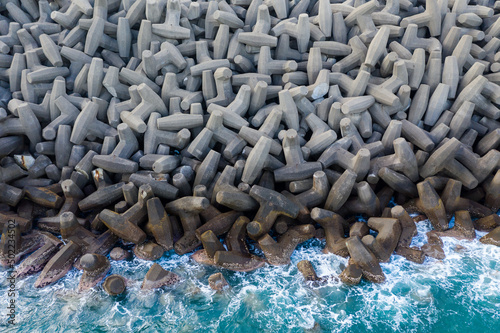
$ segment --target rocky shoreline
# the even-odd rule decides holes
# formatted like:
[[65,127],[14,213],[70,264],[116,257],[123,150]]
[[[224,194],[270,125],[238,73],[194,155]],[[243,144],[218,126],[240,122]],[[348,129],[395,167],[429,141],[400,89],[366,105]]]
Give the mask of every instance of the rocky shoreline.
[[[500,247],[500,158],[499,87],[500,5],[490,0],[364,1],[264,1],[94,0],[27,1],[0,3],[0,225],[3,231],[0,243],[0,265],[14,269],[16,279],[41,272],[34,285],[40,288],[56,282],[73,268],[83,271],[78,291],[85,291],[101,283],[110,296],[124,292],[127,282],[122,276],[108,275],[111,260],[122,260],[132,255],[119,246],[133,245],[133,256],[154,262],[170,249],[199,263],[247,273],[266,265],[288,265],[297,245],[314,237],[327,239],[324,252],[350,258],[339,278],[349,286],[365,279],[378,284],[386,280],[379,263],[389,261],[394,253],[419,264],[427,257],[443,259],[442,237],[475,239],[477,230],[489,232],[479,241]],[[179,276],[153,264],[141,287],[153,289],[177,283]],[[427,233],[428,243],[419,248],[410,246],[416,231],[413,212],[428,217],[434,230]],[[303,261],[299,268],[306,280],[319,280],[311,264]],[[222,275],[210,277],[210,286],[219,290],[227,284]],[[249,250],[249,242],[263,252],[262,257]]]

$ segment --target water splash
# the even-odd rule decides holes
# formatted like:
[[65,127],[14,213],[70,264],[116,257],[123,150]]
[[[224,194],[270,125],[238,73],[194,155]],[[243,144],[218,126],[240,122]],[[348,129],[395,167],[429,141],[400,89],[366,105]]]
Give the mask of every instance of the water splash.
[[[16,282],[20,294],[17,298],[17,326],[8,326],[4,315],[0,321],[0,330],[7,332],[81,331],[114,332],[132,331],[155,332],[332,332],[370,331],[385,332],[487,332],[496,331],[500,322],[500,248],[482,244],[477,240],[486,233],[477,232],[477,239],[470,241],[443,238],[446,260],[428,259],[421,265],[410,262],[399,256],[392,256],[391,262],[380,264],[388,280],[380,285],[363,282],[358,286],[346,287],[337,278],[348,260],[331,254],[322,254],[324,242],[314,239],[300,245],[291,258],[293,264],[282,267],[266,266],[253,273],[231,272],[197,264],[187,256],[179,256],[171,251],[158,261],[161,266],[180,275],[183,280],[174,288],[144,292],[140,290],[142,280],[152,263],[137,259],[119,262],[112,261],[111,274],[122,274],[130,283],[125,295],[109,297],[100,287],[85,294],[75,293],[82,272],[74,270],[54,285],[41,289],[33,288],[36,275]],[[314,285],[304,282],[296,267],[297,262],[304,259],[311,260],[320,277],[326,277],[324,284]],[[208,276],[221,270],[232,288],[220,294],[208,287]],[[420,246],[426,242],[425,233],[432,229],[428,220],[417,223],[418,234],[411,245]],[[0,271],[0,295],[7,299],[7,271]]]

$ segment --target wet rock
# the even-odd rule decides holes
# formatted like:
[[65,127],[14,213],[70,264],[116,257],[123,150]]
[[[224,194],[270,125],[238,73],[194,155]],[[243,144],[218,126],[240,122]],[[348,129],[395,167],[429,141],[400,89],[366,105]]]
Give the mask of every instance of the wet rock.
[[317,275],[315,270],[311,262],[307,260],[303,260],[297,263],[297,265],[298,270],[299,270],[304,278],[305,281],[319,281],[320,279]]
[[380,261],[388,261],[392,253],[396,248],[399,242],[401,234],[401,226],[398,219],[388,218],[377,218],[371,217],[367,223],[370,228],[378,232],[373,243],[373,250],[374,254],[378,257]]
[[242,272],[249,272],[257,269],[265,265],[265,260],[259,257],[254,255],[244,254],[240,252],[234,251],[216,251],[214,258],[215,264],[223,268],[230,270]]
[[313,237],[315,232],[315,228],[309,224],[307,225],[300,225],[291,228],[276,241],[268,235],[266,235],[259,239],[258,243],[265,255],[268,262],[272,265],[286,265],[290,263],[290,257],[297,245]]
[[500,226],[500,216],[496,214],[492,214],[490,215],[473,221],[474,227],[476,230],[481,231],[485,231],[489,232],[496,228]]
[[450,229],[445,231],[431,231],[439,236],[444,237],[453,237],[459,239],[465,239],[470,240],[475,239],[476,236],[474,226],[468,211],[462,210],[464,211],[455,211],[455,222],[454,226]]
[[[296,218],[299,212],[299,208],[291,201],[283,195],[275,191],[256,185],[254,185],[249,194],[260,203],[260,207],[253,221],[247,225],[247,232],[250,238],[257,240],[268,232],[271,228],[279,215],[284,215],[292,218]],[[248,162],[245,167],[249,165]]]
[[195,252],[191,257],[197,262],[201,264],[210,265],[215,265],[214,256],[217,251],[226,251],[223,245],[219,240],[217,236],[210,230],[203,232],[199,237],[201,241],[204,248]]
[[219,251],[225,251],[225,249],[221,242],[220,242],[218,238],[212,230],[208,230],[201,235],[200,238],[207,256],[212,259],[214,258],[216,252]]
[[346,242],[349,253],[354,264],[358,265],[361,269],[364,277],[371,282],[380,283],[386,280],[378,261],[374,254],[365,246],[359,237],[355,236],[349,238]]
[[141,289],[145,290],[156,289],[160,288],[164,286],[169,286],[175,284],[180,281],[180,277],[176,274],[172,272],[168,271],[164,269],[158,264],[154,263],[148,271],[146,275],[142,284]]
[[497,227],[486,235],[480,238],[480,242],[484,244],[488,244],[493,245],[500,246],[500,227]]
[[[82,254],[92,253],[94,254],[98,254],[106,256],[111,250],[117,242],[118,238],[112,232],[108,230],[103,233],[95,238],[90,238],[83,248]],[[76,261],[74,264],[74,268],[81,270],[80,261]]]
[[339,215],[335,213],[322,209],[318,208],[314,208],[311,212],[311,218],[316,222],[322,226],[324,230],[326,238],[326,246],[324,250],[325,253],[333,253],[344,257],[348,257],[348,252],[345,243],[344,230],[344,226],[346,223],[343,218]]
[[110,269],[110,265],[109,261],[105,256],[97,254],[86,254],[80,258],[80,264],[83,270],[83,271],[78,288],[79,292],[85,291],[92,288],[102,281]]
[[413,221],[416,223],[427,220],[427,217],[425,215],[421,214],[419,215],[415,215],[417,216],[412,217]]
[[391,215],[393,218],[397,218],[401,227],[401,233],[398,244],[398,247],[402,246],[403,247],[409,247],[411,243],[413,237],[417,235],[417,231],[415,223],[409,215],[407,211],[401,206],[396,206],[391,209]]
[[153,261],[159,259],[163,256],[164,252],[164,248],[153,242],[149,241],[135,246],[133,250],[134,254],[140,259]]
[[347,266],[346,267],[339,276],[342,282],[348,285],[356,285],[360,283],[363,275],[363,273],[360,267],[350,259]]
[[230,287],[228,283],[224,277],[222,273],[216,273],[211,275],[208,279],[209,285],[213,290],[220,291],[225,289],[226,288]]
[[444,259],[446,256],[442,247],[443,247],[443,243],[439,236],[434,233],[430,232],[427,233],[428,243],[423,245],[421,249],[425,254],[427,256],[440,260]]
[[178,215],[181,221],[184,234],[174,245],[174,249],[177,254],[181,255],[192,251],[201,245],[201,241],[196,236],[196,229],[201,226],[201,222],[199,214],[210,206],[210,202],[207,198],[197,197],[186,197],[172,201],[165,206],[166,211],[173,214]]
[[395,253],[398,255],[400,255],[413,262],[421,264],[424,262],[426,253],[421,249],[416,248],[412,247],[406,247],[400,246],[402,247],[397,247]]
[[110,254],[109,254],[111,259],[117,261],[126,260],[130,258],[131,256],[130,252],[120,247],[116,247],[111,250]]
[[247,217],[241,216],[234,222],[225,239],[225,243],[229,251],[236,251],[240,252],[244,254],[249,254],[248,247],[246,241],[247,236],[246,233],[246,227],[250,221]]
[[435,190],[429,182],[430,181],[424,181],[416,185],[419,195],[419,199],[417,199],[416,204],[419,210],[425,214],[430,221],[434,229],[438,231],[443,231],[449,229],[449,222],[446,213],[445,207],[441,199]]
[[73,267],[74,262],[81,256],[81,247],[77,244],[72,241],[70,241],[60,249],[48,262],[35,282],[34,287],[39,288],[44,287],[57,281],[61,278],[65,276],[69,270]]
[[41,247],[26,258],[22,262],[15,270],[13,274],[16,278],[21,278],[30,275],[34,274],[42,270],[50,259],[57,253],[62,245],[62,243],[56,238],[57,241],[48,241]]
[[107,277],[103,283],[103,288],[109,295],[114,296],[122,294],[126,289],[126,282],[124,278],[122,276],[118,275],[112,275],[108,277]]
[[14,222],[12,223],[6,223],[4,226],[0,243],[0,266],[7,267],[16,264],[25,256],[33,252],[43,246],[46,240],[46,236],[38,231],[33,231],[25,235],[21,235],[20,225]]
[[153,235],[157,243],[163,247],[167,251],[173,249],[173,236],[172,225],[169,217],[165,211],[164,207],[159,198],[152,198],[147,201],[148,219],[149,229]]

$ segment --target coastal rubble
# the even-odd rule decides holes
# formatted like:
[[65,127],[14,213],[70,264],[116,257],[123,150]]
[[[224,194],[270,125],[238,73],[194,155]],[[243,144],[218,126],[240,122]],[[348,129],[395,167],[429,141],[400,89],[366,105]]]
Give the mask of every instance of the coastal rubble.
[[[379,284],[386,280],[381,264],[390,261],[393,253],[421,265],[427,257],[445,259],[441,237],[475,240],[476,230],[489,232],[479,242],[500,246],[500,152],[500,5],[492,0],[360,1],[315,0],[289,1],[94,0],[14,1],[0,3],[0,265],[14,268],[17,278],[40,272],[34,287],[43,287],[59,280],[72,268],[83,270],[79,291],[97,286],[110,270],[110,260],[129,260],[131,247],[136,258],[154,261],[173,249],[178,256],[188,254],[198,263],[241,272],[253,271],[265,265],[290,265],[295,247],[322,234],[327,241],[323,252],[350,258],[339,278],[348,285],[359,284],[362,278]],[[153,289],[176,283],[180,277],[155,263],[145,276],[142,289]],[[412,213],[424,215],[435,229],[427,233],[428,242],[419,248],[411,243],[417,232]],[[101,284],[109,295],[119,295],[126,290],[125,278],[111,274]],[[304,260],[297,265],[306,280],[319,280],[311,264]],[[228,283],[220,272],[207,280],[212,288],[219,291]]]

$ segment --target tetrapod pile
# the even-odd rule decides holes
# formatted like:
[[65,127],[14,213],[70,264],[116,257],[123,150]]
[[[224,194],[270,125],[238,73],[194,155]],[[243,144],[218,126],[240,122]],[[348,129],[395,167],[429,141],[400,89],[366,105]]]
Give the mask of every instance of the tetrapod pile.
[[[362,276],[377,283],[385,279],[379,264],[395,253],[421,264],[427,256],[443,258],[440,236],[474,239],[476,229],[491,232],[480,241],[500,246],[500,220],[496,213],[500,206],[500,121],[500,0],[346,0],[223,0],[219,1],[163,0],[0,0],[0,223],[4,229],[0,244],[0,264],[15,267],[18,277],[42,271],[35,284],[38,288],[57,281],[73,267],[84,270],[80,290],[88,289],[103,279],[111,267],[106,254],[117,260],[128,257],[123,248],[133,244],[136,257],[154,261],[172,248],[179,254],[191,253],[198,262],[238,271],[251,271],[265,264],[286,265],[296,246],[312,237],[326,237],[325,251],[351,258],[341,277],[345,283],[358,283]],[[423,248],[410,247],[417,228],[409,213],[425,214],[434,228]],[[154,264],[143,284],[146,289],[176,282],[178,277]],[[127,283],[113,274],[103,285],[112,295],[121,292]],[[262,252],[249,251],[250,241]],[[449,221],[454,215],[456,224],[450,230]],[[306,262],[304,272],[314,269]],[[387,208],[392,198],[397,206]],[[368,222],[358,221],[361,214]]]

